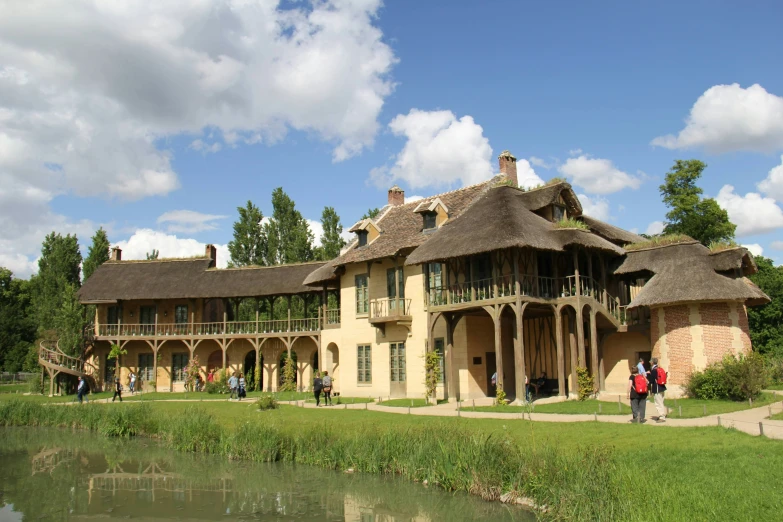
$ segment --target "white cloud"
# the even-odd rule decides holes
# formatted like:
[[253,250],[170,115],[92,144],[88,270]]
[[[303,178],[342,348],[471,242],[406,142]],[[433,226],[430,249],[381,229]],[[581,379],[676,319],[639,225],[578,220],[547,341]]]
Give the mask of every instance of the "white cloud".
[[547,163],[544,159],[533,156],[529,157],[529,161],[532,165],[546,169],[551,169],[554,165],[550,163]]
[[743,150],[768,152],[783,149],[783,98],[767,92],[762,86],[756,84],[744,89],[737,83],[729,85],[717,85],[710,88],[695,102],[686,121],[686,125],[677,136],[671,135],[661,136],[654,139],[651,144],[671,149],[702,147],[715,153]]
[[493,172],[492,163],[492,150],[481,126],[475,123],[471,116],[464,116],[459,119],[450,111],[423,111],[414,108],[406,115],[397,115],[388,126],[394,135],[407,138],[402,151],[396,155],[394,165],[373,168],[369,176],[379,187],[387,187],[397,180],[401,180],[414,189],[430,186],[447,186],[457,181],[464,185],[470,185],[490,178]]
[[762,246],[757,243],[752,243],[754,244],[743,244],[742,246],[744,247],[751,253],[755,256],[760,256],[762,255],[764,250]]
[[189,210],[174,210],[162,214],[157,220],[157,224],[165,224],[168,232],[195,233],[209,230],[213,230],[217,228],[215,221],[224,219],[228,216],[207,214]]
[[519,186],[528,189],[543,185],[545,184],[544,180],[538,176],[528,160],[524,159],[519,159],[517,162],[517,177]]
[[783,200],[783,154],[781,157],[781,164],[774,167],[770,170],[767,177],[757,185],[758,189],[767,195],[778,200]]
[[321,245],[321,237],[323,234],[323,227],[321,221],[306,219],[308,225],[314,237],[313,246],[317,247]]
[[[127,240],[115,243],[122,249],[122,260],[141,260],[146,259],[146,254],[154,250],[158,250],[160,258],[184,258],[204,255],[206,244],[190,238],[180,238],[175,235],[149,229],[139,229]],[[217,267],[225,268],[230,258],[230,254],[226,245],[216,244],[217,252]]]
[[583,151],[581,148],[576,148],[578,149],[572,149],[568,151],[568,154],[572,156],[574,156],[581,155]]
[[606,222],[610,218],[609,211],[609,203],[605,198],[597,197],[590,197],[584,194],[578,194],[578,198],[583,208],[583,213],[589,216]]
[[662,221],[652,221],[646,229],[645,234],[650,236],[657,235],[662,233],[665,225]]
[[724,185],[715,198],[719,206],[727,211],[731,222],[737,225],[736,235],[740,237],[764,233],[783,227],[783,211],[773,198],[764,197],[757,193],[748,193],[743,196],[734,193],[734,187],[730,185]]
[[769,244],[771,245],[769,245],[771,249],[776,250],[783,251],[783,241],[774,241]]
[[424,197],[419,195],[414,195],[412,196],[406,196],[405,199],[405,203],[410,203],[418,201],[424,199]]
[[641,179],[630,175],[614,166],[613,162],[607,159],[593,158],[586,155],[581,155],[575,158],[570,158],[558,168],[559,172],[571,178],[573,183],[581,187],[587,192],[593,194],[608,194],[628,188],[637,189],[641,183]]
[[[294,3],[203,0],[192,2],[94,2],[86,0],[55,0],[48,2],[0,3],[0,189],[7,198],[9,184],[21,199],[14,204],[37,209],[33,224],[26,222],[27,209],[14,214],[1,208],[2,219],[11,227],[0,227],[0,243],[6,246],[3,256],[30,256],[30,249],[14,241],[16,230],[25,229],[37,244],[43,239],[43,230],[66,229],[67,219],[52,213],[48,202],[57,195],[97,196],[130,200],[169,194],[181,185],[166,147],[171,136],[192,137],[192,147],[206,153],[243,143],[273,142],[282,139],[291,128],[333,144],[333,159],[340,162],[373,144],[383,103],[394,87],[389,74],[397,59],[375,23],[382,0],[314,0]],[[44,191],[48,197],[42,202],[34,193]]]

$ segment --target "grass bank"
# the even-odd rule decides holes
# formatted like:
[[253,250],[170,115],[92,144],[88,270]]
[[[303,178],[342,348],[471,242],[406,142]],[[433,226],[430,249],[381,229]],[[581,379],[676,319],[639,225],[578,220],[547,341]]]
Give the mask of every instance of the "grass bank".
[[0,402],[0,425],[54,426],[87,429],[106,435],[144,435],[159,438],[168,448],[217,454],[232,459],[305,463],[336,470],[351,468],[361,472],[395,474],[454,490],[467,491],[492,500],[511,490],[552,507],[545,518],[587,520],[775,519],[783,507],[783,443],[719,428],[677,428],[597,423],[547,423],[508,419],[425,418],[359,410],[286,408],[259,413],[250,403],[206,402],[197,405],[159,402],[139,404],[95,404],[65,407],[25,401]]
[[598,400],[589,399],[584,401],[579,401],[573,400],[555,403],[543,404],[533,404],[532,409],[527,406],[508,405],[498,406],[500,405],[468,407],[462,408],[463,411],[468,411],[502,413],[519,413],[532,411],[534,413],[580,414],[587,414],[591,415],[595,413],[607,415],[632,415],[631,408],[625,404],[621,404],[619,408],[617,404]]
[[[431,404],[421,397],[420,399],[388,399],[377,404],[381,406],[392,407],[399,407],[404,408],[408,407],[415,408],[430,406]],[[441,404],[447,401],[439,400],[438,403]]]
[[[712,415],[717,415],[750,409],[767,405],[780,400],[780,396],[776,398],[772,393],[762,393],[760,397],[751,403],[723,400],[706,400],[686,398],[687,399],[668,399],[664,401],[665,406],[670,407],[669,418],[695,418]],[[657,415],[654,405],[650,402],[647,406],[647,417],[653,415]]]

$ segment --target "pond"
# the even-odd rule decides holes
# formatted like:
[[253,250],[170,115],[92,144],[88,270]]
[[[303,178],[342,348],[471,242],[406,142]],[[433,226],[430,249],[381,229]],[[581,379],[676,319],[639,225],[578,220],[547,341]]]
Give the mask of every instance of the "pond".
[[9,429],[0,429],[0,521],[27,520],[83,520],[89,518],[155,520],[219,520],[385,522],[412,521],[533,521],[536,517],[521,508],[483,501],[465,494],[455,494],[394,478],[332,472],[313,467],[228,461],[222,458],[171,452],[148,440],[111,440],[84,432],[42,429]]

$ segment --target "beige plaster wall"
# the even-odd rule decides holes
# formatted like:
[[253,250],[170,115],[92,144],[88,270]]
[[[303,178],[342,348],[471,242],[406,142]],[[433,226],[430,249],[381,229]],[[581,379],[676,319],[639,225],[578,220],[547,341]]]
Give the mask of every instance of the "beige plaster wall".
[[628,332],[626,333],[615,333],[608,336],[603,342],[603,351],[605,378],[605,393],[626,394],[631,368],[637,363],[637,352],[652,351],[649,337],[642,333]]

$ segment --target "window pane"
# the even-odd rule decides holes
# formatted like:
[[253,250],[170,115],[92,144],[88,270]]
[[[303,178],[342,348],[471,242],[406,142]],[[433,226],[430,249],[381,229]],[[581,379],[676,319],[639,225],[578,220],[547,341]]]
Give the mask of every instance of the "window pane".
[[155,324],[155,306],[141,306],[140,309],[140,324]]
[[438,338],[434,340],[434,351],[438,354],[439,360],[438,378],[437,382],[442,384],[445,373],[445,344],[443,338]]
[[189,358],[189,354],[185,353],[179,354],[173,354],[172,359],[172,370],[173,378],[174,382],[181,382],[185,381],[185,367],[187,366]]
[[139,361],[138,368],[139,366],[138,377],[143,381],[150,381],[154,380],[153,373],[153,354],[139,354]]
[[365,274],[355,276],[356,298],[356,309],[357,313],[368,313],[369,308],[368,299],[368,276]]
[[188,323],[188,305],[177,305],[175,308],[175,323],[181,324]]
[[404,275],[403,268],[399,266],[398,271],[398,295],[401,299],[405,297],[404,284]]
[[396,296],[395,274],[395,270],[392,268],[387,270],[387,296],[390,298],[395,298]]
[[107,324],[111,324],[113,325],[119,323],[120,313],[120,307],[116,306],[109,306],[108,311]]

